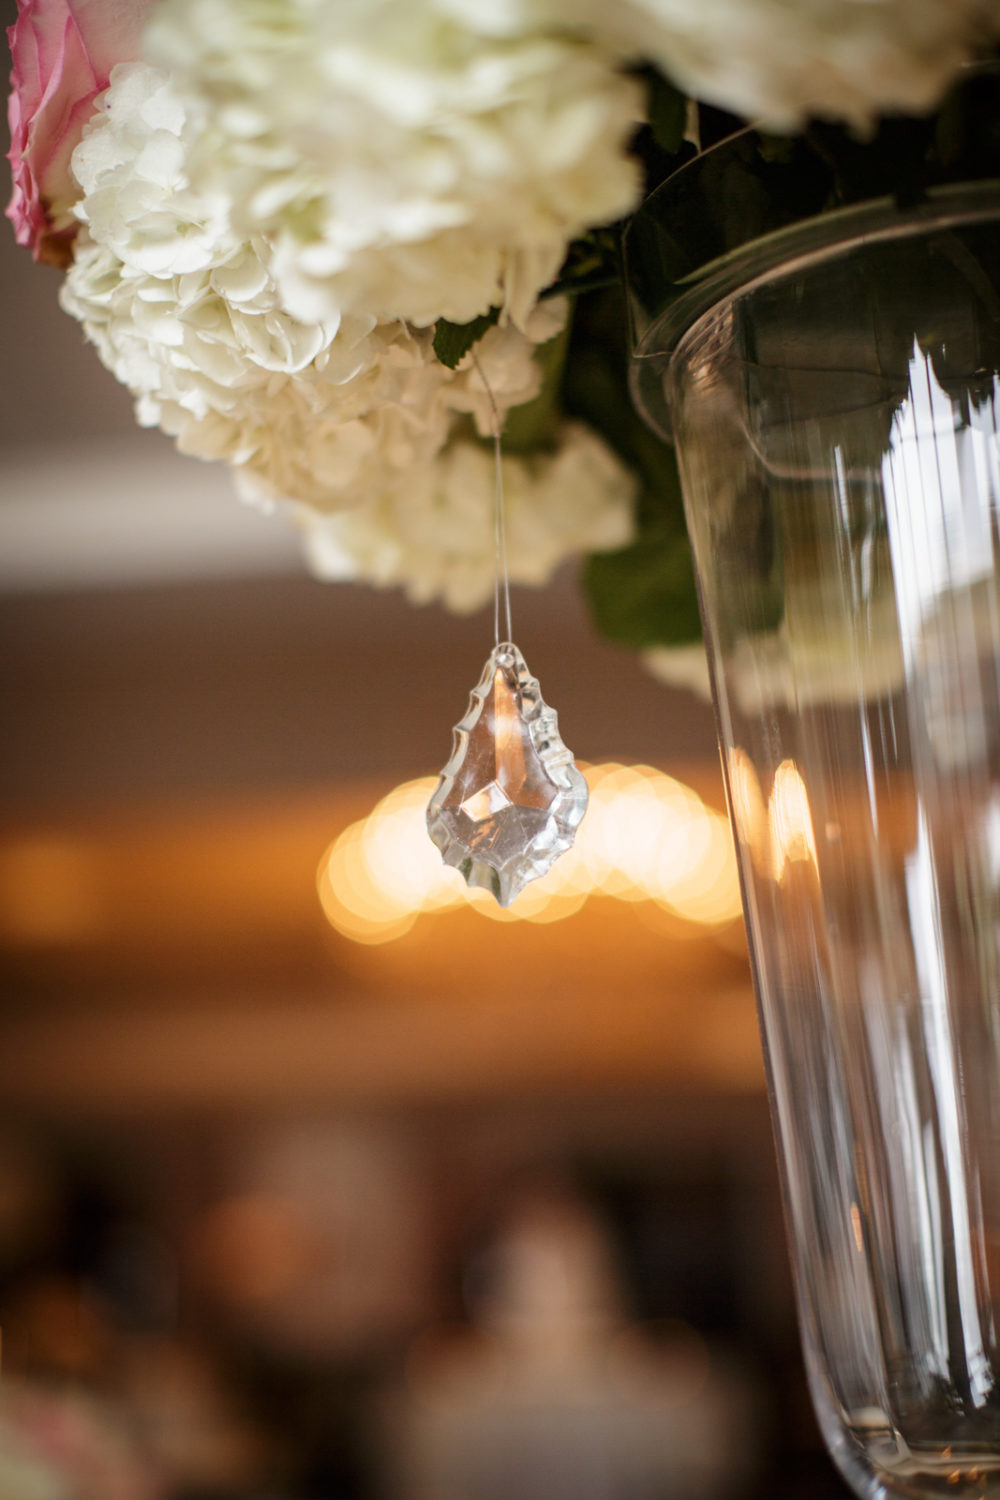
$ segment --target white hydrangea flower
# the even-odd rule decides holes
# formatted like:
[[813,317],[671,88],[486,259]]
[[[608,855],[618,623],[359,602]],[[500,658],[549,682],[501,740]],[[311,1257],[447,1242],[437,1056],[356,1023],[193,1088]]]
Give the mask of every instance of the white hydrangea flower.
[[[752,716],[781,709],[797,711],[809,703],[854,704],[864,699],[891,696],[904,680],[905,669],[898,625],[898,606],[892,582],[892,568],[887,558],[881,567],[874,565],[873,574],[885,582],[865,604],[869,616],[867,649],[859,655],[850,620],[842,614],[839,596],[827,599],[825,608],[817,599],[818,582],[814,576],[788,588],[785,601],[785,616],[777,629],[741,638],[727,655],[724,665],[727,691],[742,713]],[[658,647],[643,653],[643,662],[653,675],[671,687],[685,688],[708,701],[711,697],[708,662],[702,641],[676,647]],[[980,617],[987,635],[992,629],[992,614],[984,593]],[[962,741],[962,736],[944,735],[949,754]],[[934,628],[931,623],[924,636],[933,649]]]
[[641,661],[654,677],[671,688],[690,691],[695,697],[711,702],[711,688],[707,657],[704,645],[701,640],[675,647],[660,646],[648,649],[641,654]]
[[191,191],[186,169],[187,147],[194,132],[191,116],[163,75],[141,64],[123,64],[112,70],[112,86],[101,96],[99,110],[89,122],[72,159],[72,170],[82,190],[85,206],[77,208],[77,216],[90,226],[94,238],[136,272],[165,276],[203,271],[218,260],[220,248],[236,249],[239,243],[228,233],[224,201]]
[[[267,391],[243,419],[240,443],[252,434],[253,451],[240,463],[236,476],[241,496],[258,504],[291,499],[321,513],[365,505],[402,480],[405,485],[430,466],[452,431],[456,414],[469,413],[482,434],[492,431],[493,415],[488,386],[500,414],[535,397],[540,387],[540,370],[533,357],[535,344],[515,329],[492,329],[452,373],[433,356],[430,330],[412,330],[403,323],[379,324],[364,338],[365,365],[347,381],[331,383],[325,367],[328,353],[336,352],[339,339],[304,372]],[[190,434],[180,436],[181,449],[192,451]]]
[[208,108],[191,164],[194,179],[213,204],[224,199],[240,238],[266,234],[274,247],[274,273],[286,308],[308,323],[351,310],[426,326],[443,316],[461,324],[500,304],[517,324],[524,321],[542,289],[553,280],[573,236],[626,214],[637,202],[640,174],[624,148],[642,112],[642,93],[604,49],[548,23],[543,6],[532,26],[527,5],[463,5],[441,0],[158,0],[145,38],[148,58],[170,69],[184,93]]
[[810,115],[828,116],[865,127],[880,113],[892,110],[924,111],[934,105],[961,65],[1000,34],[1000,11],[995,0],[794,0],[655,0],[619,0],[613,7],[600,0],[546,0],[547,8],[622,54],[651,60],[689,94],[751,118],[792,127]]
[[570,304],[565,298],[559,297],[539,302],[526,319],[523,331],[511,324],[491,328],[462,360],[445,387],[442,398],[451,411],[471,415],[481,436],[490,436],[494,426],[493,404],[499,416],[533,399],[540,391],[541,371],[533,358],[535,349],[558,337],[566,324]]
[[100,111],[73,157],[74,169],[85,192],[76,212],[84,225],[61,294],[62,306],[82,321],[104,362],[135,395],[140,424],[164,428],[187,454],[233,464],[243,496],[264,504],[290,499],[324,511],[379,495],[397,476],[434,459],[459,413],[471,413],[481,432],[490,431],[491,409],[481,375],[485,375],[500,411],[533,398],[540,385],[533,344],[555,336],[565,319],[565,302],[547,304],[528,319],[528,332],[494,328],[453,373],[433,356],[431,332],[351,313],[316,324],[301,323],[284,309],[262,239],[242,240],[187,179],[186,154],[202,123],[185,110],[166,75],[138,63],[117,69]]
[[[434,464],[362,507],[323,518],[303,510],[299,515],[311,567],[319,576],[330,579],[364,581],[383,587],[401,586],[412,601],[419,604],[438,599],[454,611],[474,611],[492,598],[496,568],[494,537],[495,475],[493,448],[473,441],[453,440]],[[576,423],[565,423],[555,452],[503,457],[502,464],[509,575],[514,584],[542,585],[569,555],[623,546],[632,539],[635,478],[592,431]]]

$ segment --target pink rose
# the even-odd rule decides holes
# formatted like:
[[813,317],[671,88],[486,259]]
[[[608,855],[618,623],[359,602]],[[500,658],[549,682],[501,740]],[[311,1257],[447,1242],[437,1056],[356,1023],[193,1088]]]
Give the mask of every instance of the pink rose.
[[94,100],[107,86],[113,65],[137,57],[143,23],[152,0],[19,0],[18,19],[7,33],[12,55],[11,90],[8,109],[12,145],[9,154],[13,178],[13,194],[7,210],[19,244],[30,246],[36,259],[62,267],[70,262],[76,225],[69,210],[80,193],[70,171],[70,157],[93,110]]

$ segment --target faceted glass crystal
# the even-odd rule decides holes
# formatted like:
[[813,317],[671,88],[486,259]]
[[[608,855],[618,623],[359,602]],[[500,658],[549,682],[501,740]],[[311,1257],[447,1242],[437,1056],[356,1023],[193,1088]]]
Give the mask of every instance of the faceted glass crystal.
[[501,906],[508,907],[525,885],[547,872],[560,854],[570,848],[587,805],[588,786],[559,735],[556,712],[546,705],[519,649],[508,641],[494,648],[470,697],[468,712],[456,727],[453,752],[427,810],[428,831],[446,863],[459,869],[468,884],[491,890]]

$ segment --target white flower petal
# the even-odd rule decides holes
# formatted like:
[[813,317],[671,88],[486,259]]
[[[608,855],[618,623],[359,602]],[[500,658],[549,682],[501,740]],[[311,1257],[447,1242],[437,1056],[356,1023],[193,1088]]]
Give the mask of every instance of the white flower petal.
[[642,90],[620,70],[616,57],[554,22],[548,6],[492,3],[479,8],[444,0],[372,0],[366,4],[318,4],[305,0],[250,7],[241,0],[158,0],[148,29],[149,56],[172,69],[181,92],[209,108],[186,168],[199,189],[230,198],[230,219],[242,235],[265,234],[274,244],[273,270],[284,306],[302,321],[316,323],[349,309],[429,327],[441,316],[463,323],[499,304],[520,324],[561,264],[569,241],[584,230],[619,217],[635,205],[640,189],[639,170],[627,153],[628,139],[641,114]]
[[[441,599],[448,608],[463,612],[482,607],[492,598],[495,573],[493,522],[495,461],[489,446],[454,439],[430,466],[391,485],[351,511],[320,515],[301,506],[296,519],[306,538],[307,559],[318,576],[365,581],[380,586],[402,586],[414,603]],[[564,558],[581,552],[625,545],[632,538],[635,480],[595,435],[579,424],[566,423],[555,453],[503,459],[510,581],[535,585],[545,583]]]

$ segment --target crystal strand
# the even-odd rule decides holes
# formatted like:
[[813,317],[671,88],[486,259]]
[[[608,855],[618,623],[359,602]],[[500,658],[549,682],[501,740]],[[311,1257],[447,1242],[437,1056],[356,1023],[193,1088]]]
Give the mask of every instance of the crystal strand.
[[[508,906],[527,883],[545,874],[561,854],[570,848],[587,806],[589,788],[558,732],[557,714],[542,699],[540,689],[512,637],[499,410],[474,350],[471,356],[491,407],[495,463],[494,524],[495,553],[494,648],[471,695],[466,715],[455,728],[454,747],[427,810],[428,833],[447,863],[457,868],[468,884],[488,889],[502,906]],[[506,635],[501,642],[501,595]]]
[[509,642],[494,648],[470,697],[467,713],[455,728],[454,749],[427,810],[428,831],[446,863],[457,868],[469,884],[490,890],[501,906],[508,906],[527,883],[545,874],[560,855],[570,848],[587,805],[589,788],[558,732],[557,713],[545,703],[519,649]]
[[494,647],[500,647],[501,588],[504,604],[505,642],[513,641],[507,553],[501,442],[502,425],[498,408],[491,388],[473,347],[472,360],[484,388],[490,405],[495,464],[494,501],[495,576],[494,583]]
[[509,642],[513,639],[508,565],[500,429],[494,426],[495,485],[496,543],[495,620],[495,645],[500,646],[499,619],[499,601],[501,578],[503,594],[505,618],[505,641]]

